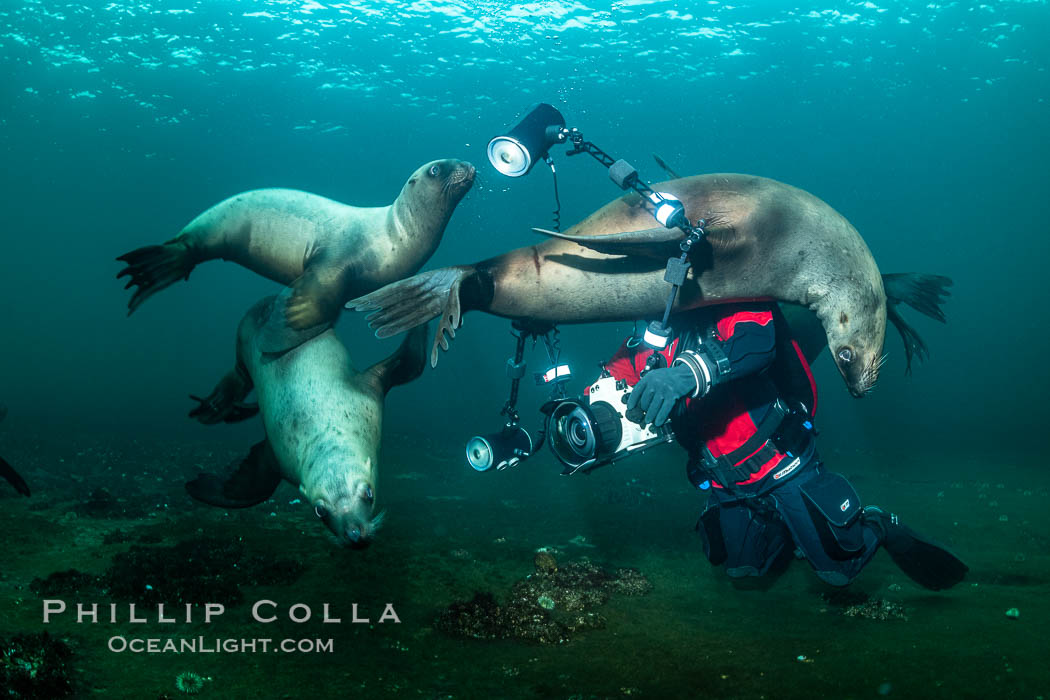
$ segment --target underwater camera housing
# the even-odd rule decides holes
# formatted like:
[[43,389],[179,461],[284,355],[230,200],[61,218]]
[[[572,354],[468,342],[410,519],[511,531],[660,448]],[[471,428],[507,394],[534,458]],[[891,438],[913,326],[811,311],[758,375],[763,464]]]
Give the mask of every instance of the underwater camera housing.
[[581,470],[586,472],[635,454],[641,454],[648,448],[673,441],[674,436],[668,423],[658,428],[640,425],[626,416],[626,403],[631,390],[623,380],[617,380],[605,372],[590,388],[587,398],[573,398],[550,401],[540,410],[548,416],[546,430],[550,447],[556,458],[566,467],[564,474],[573,474]]

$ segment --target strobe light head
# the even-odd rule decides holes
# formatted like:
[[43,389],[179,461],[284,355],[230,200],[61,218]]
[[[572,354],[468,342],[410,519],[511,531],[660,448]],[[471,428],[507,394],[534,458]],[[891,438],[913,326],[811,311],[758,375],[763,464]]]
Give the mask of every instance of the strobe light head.
[[653,192],[649,197],[651,203],[653,208],[653,215],[660,224],[668,228],[675,228],[685,221],[685,211],[683,203],[678,198],[671,194],[664,192],[657,193]]
[[531,436],[522,428],[514,424],[505,426],[502,430],[485,435],[474,436],[466,445],[466,454],[468,463],[474,470],[482,472],[494,469],[501,470],[509,466],[513,467],[530,456],[533,451],[533,442]]
[[498,171],[507,176],[518,177],[526,175],[535,164],[545,158],[551,146],[565,141],[565,120],[559,111],[551,105],[544,103],[538,103],[528,108],[525,115],[504,134],[491,139],[487,148],[487,155],[490,162]]

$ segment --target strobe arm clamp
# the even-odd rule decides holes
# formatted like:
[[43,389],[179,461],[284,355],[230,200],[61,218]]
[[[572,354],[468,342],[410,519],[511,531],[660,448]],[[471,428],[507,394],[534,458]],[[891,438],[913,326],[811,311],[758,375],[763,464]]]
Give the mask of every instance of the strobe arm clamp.
[[[551,363],[556,365],[556,349],[555,342],[551,337],[552,333],[557,333],[554,324],[518,320],[512,322],[512,334],[516,339],[514,356],[508,359],[506,368],[507,376],[512,380],[508,398],[500,414],[508,418],[508,425],[516,425],[520,420],[520,416],[516,406],[518,398],[520,383],[526,372],[526,363],[524,359],[525,346],[528,339],[543,339]],[[557,381],[555,391],[562,389],[563,381]]]
[[617,186],[624,190],[632,190],[641,195],[646,207],[658,222],[668,228],[680,228],[687,236],[696,235],[702,239],[704,232],[701,227],[693,227],[685,215],[684,206],[677,199],[668,199],[654,190],[640,178],[637,169],[623,159],[617,160],[589,141],[584,140],[582,133],[576,128],[563,128],[559,141],[569,141],[573,147],[566,152],[567,157],[583,153],[588,154],[608,169],[610,178]]
[[[664,278],[671,286],[662,320],[650,322],[644,334],[643,341],[647,347],[657,351],[665,348],[672,335],[669,319],[678,292],[684,284],[691,265],[689,258],[692,247],[706,237],[706,221],[700,218],[694,226],[685,215],[684,205],[678,200],[655,191],[639,177],[637,170],[624,160],[615,160],[591,142],[585,141],[578,129],[563,128],[560,140],[571,142],[572,148],[566,152],[569,156],[586,153],[608,168],[610,177],[622,190],[632,190],[641,195],[643,203],[657,221],[667,228],[678,228],[685,234],[680,246],[681,256],[668,258]],[[650,363],[657,362],[657,353],[653,354]]]

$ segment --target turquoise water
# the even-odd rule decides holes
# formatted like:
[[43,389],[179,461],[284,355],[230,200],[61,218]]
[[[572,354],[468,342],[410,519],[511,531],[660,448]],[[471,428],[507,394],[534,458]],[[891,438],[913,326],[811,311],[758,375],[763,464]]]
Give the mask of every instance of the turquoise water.
[[[1047,614],[1047,480],[1039,439],[1046,423],[1045,280],[1050,103],[1050,13],[1045,2],[678,3],[222,2],[7,2],[0,6],[0,210],[0,401],[10,413],[0,427],[0,452],[34,487],[29,500],[0,483],[0,637],[45,630],[32,580],[71,568],[99,575],[132,546],[167,546],[203,534],[242,542],[250,551],[299,560],[305,568],[294,585],[245,589],[245,602],[212,626],[180,626],[172,635],[259,636],[247,615],[251,601],[267,596],[281,603],[394,602],[403,620],[397,627],[343,625],[335,632],[280,623],[295,636],[335,638],[335,652],[288,657],[119,654],[105,650],[112,630],[59,622],[52,631],[70,640],[78,696],[159,697],[185,669],[212,677],[203,692],[218,697],[321,697],[363,692],[380,697],[803,697],[1045,697],[1050,691],[1040,633]],[[511,473],[474,475],[460,458],[467,438],[496,428],[506,395],[505,362],[514,347],[505,321],[474,313],[436,369],[389,395],[378,498],[388,520],[376,545],[364,553],[338,551],[288,485],[264,506],[230,515],[192,503],[181,487],[202,468],[218,468],[259,440],[259,423],[205,427],[186,419],[189,393],[205,393],[231,365],[235,325],[248,307],[277,286],[233,264],[207,263],[128,319],[116,255],[170,238],[203,209],[233,194],[257,187],[294,187],[360,206],[388,205],[413,169],[434,158],[463,158],[478,166],[478,180],[458,208],[428,269],[482,259],[533,242],[530,226],[549,226],[554,205],[549,174],[540,168],[520,181],[502,178],[485,162],[485,144],[537,100],[552,103],[593,141],[653,182],[664,179],[653,152],[683,174],[744,171],[810,190],[843,214],[860,230],[883,272],[926,271],[954,279],[946,326],[910,315],[932,355],[907,378],[896,333],[887,332],[888,362],[873,396],[852,400],[828,360],[819,361],[821,452],[831,468],[849,475],[865,502],[886,505],[952,546],[972,567],[971,579],[948,593],[931,595],[910,584],[881,553],[854,587],[904,606],[909,619],[878,621],[841,617],[802,561],[770,583],[740,591],[704,561],[691,529],[703,501],[689,490],[676,446],[583,478],[564,479],[546,452]],[[646,596],[609,598],[604,626],[556,646],[453,638],[434,628],[443,609],[482,590],[504,598],[543,546],[556,547],[562,562],[587,556],[609,569],[637,567],[654,585]],[[564,223],[571,224],[618,195],[600,165],[555,152]],[[562,328],[561,350],[583,379],[634,327],[623,323]],[[392,352],[396,340],[376,341],[359,315],[345,313],[338,330],[360,368]],[[138,509],[91,515],[78,510],[101,487]],[[527,385],[519,402],[530,428],[545,393]],[[529,350],[530,371],[542,369],[542,352]]]

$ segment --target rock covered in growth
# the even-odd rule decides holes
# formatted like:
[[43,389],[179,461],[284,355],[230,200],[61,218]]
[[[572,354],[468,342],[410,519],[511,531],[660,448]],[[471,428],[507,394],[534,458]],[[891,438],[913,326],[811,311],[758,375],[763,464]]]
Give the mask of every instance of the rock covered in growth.
[[905,609],[902,605],[883,599],[873,598],[864,603],[848,606],[842,611],[842,615],[880,621],[893,619],[908,620]]
[[74,689],[71,664],[73,651],[66,643],[51,636],[46,631],[38,634],[23,634],[10,638],[0,638],[0,693],[5,698],[16,698],[26,700],[53,700],[72,696]]
[[606,620],[594,610],[607,602],[610,594],[639,595],[647,593],[653,588],[646,578],[635,569],[619,569],[613,575],[589,561],[572,562],[559,566],[551,552],[541,551],[535,558],[535,572],[513,584],[506,604],[501,607],[491,593],[479,593],[470,601],[453,603],[438,619],[437,628],[449,634],[484,639],[515,638],[550,644],[566,642],[576,632],[604,627]]
[[880,621],[895,619],[908,620],[905,609],[901,604],[878,598],[872,598],[868,594],[858,591],[851,591],[847,589],[838,589],[831,592],[824,593],[821,597],[827,602],[838,609],[842,615]]
[[66,598],[75,595],[107,595],[130,602],[154,605],[159,603],[178,604],[208,602],[235,605],[242,600],[241,586],[286,585],[296,581],[304,567],[300,562],[247,554],[240,543],[214,538],[195,538],[164,547],[132,546],[127,552],[116,555],[106,573],[100,576],[72,570],[53,573],[45,579],[34,579],[29,588],[40,597]]

